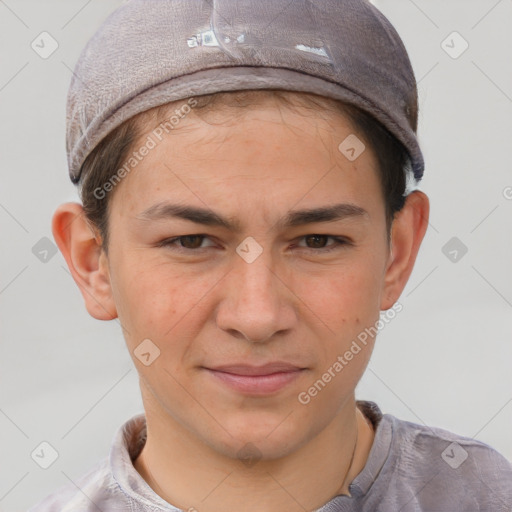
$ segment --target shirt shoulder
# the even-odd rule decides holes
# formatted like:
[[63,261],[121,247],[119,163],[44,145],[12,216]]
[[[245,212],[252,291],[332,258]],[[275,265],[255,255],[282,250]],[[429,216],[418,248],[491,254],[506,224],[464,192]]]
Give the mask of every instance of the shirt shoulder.
[[78,512],[117,511],[126,510],[126,502],[123,495],[112,476],[109,466],[108,456],[98,462],[79,478],[63,485],[28,510],[28,512]]
[[396,495],[409,504],[404,510],[466,510],[503,512],[512,510],[512,464],[495,449],[483,442],[451,432],[442,428],[422,425],[398,419],[389,415],[385,415],[387,420],[392,422],[394,432],[388,462],[393,461],[392,467],[386,468],[392,475]]

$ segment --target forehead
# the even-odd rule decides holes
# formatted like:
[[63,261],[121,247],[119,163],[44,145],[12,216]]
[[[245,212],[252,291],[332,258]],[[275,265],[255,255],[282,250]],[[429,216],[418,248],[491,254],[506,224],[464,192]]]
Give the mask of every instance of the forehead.
[[155,125],[154,121],[162,119],[163,108],[151,124],[146,122],[142,135],[134,145],[135,151],[151,139],[155,144],[139,162],[135,170],[124,179],[114,197],[119,206],[133,214],[139,213],[155,204],[171,199],[201,206],[223,205],[227,211],[234,212],[258,203],[261,211],[267,212],[286,204],[290,206],[300,201],[304,204],[339,202],[344,199],[350,202],[362,201],[371,204],[381,199],[375,157],[357,135],[349,119],[338,112],[288,107],[268,101],[249,108],[217,109],[204,114],[191,111],[159,139],[154,132],[162,123]]

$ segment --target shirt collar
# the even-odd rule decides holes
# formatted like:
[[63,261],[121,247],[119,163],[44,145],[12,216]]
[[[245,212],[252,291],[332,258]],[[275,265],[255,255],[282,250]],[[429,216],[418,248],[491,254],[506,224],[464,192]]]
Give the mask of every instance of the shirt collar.
[[[146,423],[145,414],[141,413],[128,420],[119,428],[112,442],[109,457],[110,468],[114,479],[124,493],[137,503],[154,510],[161,510],[167,512],[179,512],[181,511],[165,501],[148,485],[135,468],[133,463],[144,445],[146,438]],[[368,408],[373,409],[373,417],[370,418],[375,428],[375,437],[365,466],[350,484],[349,489],[351,496],[339,495],[335,497],[316,512],[326,512],[337,504],[341,505],[351,502],[367,493],[377,478],[389,454],[393,432],[393,417],[387,414],[382,415],[374,402],[365,402],[366,405],[357,404],[368,417]]]
[[120,427],[115,436],[112,443],[109,455],[109,462],[111,471],[114,479],[118,484],[123,492],[138,504],[143,505],[145,510],[161,510],[167,512],[180,512],[180,510],[174,507],[161,498],[146,482],[134,467],[133,463],[144,445],[146,438],[146,423],[145,414],[141,413],[131,418]]

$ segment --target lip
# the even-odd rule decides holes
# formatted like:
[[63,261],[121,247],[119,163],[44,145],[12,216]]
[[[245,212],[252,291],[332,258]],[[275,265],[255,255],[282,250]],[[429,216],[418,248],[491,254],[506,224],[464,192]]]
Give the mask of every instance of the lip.
[[264,365],[256,366],[255,365],[239,364],[218,366],[206,369],[243,376],[264,376],[276,373],[281,373],[297,371],[301,369],[301,368],[291,364],[283,362],[272,362]]
[[240,393],[256,395],[265,395],[275,393],[281,390],[290,384],[300,376],[306,369],[286,363],[280,362],[274,362],[260,366],[256,366],[240,364],[219,366],[214,368],[202,367],[219,382],[224,385]]

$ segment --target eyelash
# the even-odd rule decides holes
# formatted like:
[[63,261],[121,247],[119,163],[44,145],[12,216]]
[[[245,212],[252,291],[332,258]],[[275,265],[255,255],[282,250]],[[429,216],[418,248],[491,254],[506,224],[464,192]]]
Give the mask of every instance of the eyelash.
[[[312,248],[302,248],[308,251],[325,254],[352,244],[351,242],[346,239],[338,237],[322,234],[309,234],[301,237],[301,240],[313,236],[325,237],[334,240],[335,244],[327,248],[320,248],[316,249]],[[200,252],[206,248],[191,249],[176,246],[175,243],[183,239],[190,237],[202,237],[203,239],[207,239],[208,235],[196,234],[190,234],[164,240],[159,243],[157,247],[168,247],[177,252]]]

